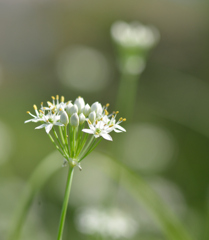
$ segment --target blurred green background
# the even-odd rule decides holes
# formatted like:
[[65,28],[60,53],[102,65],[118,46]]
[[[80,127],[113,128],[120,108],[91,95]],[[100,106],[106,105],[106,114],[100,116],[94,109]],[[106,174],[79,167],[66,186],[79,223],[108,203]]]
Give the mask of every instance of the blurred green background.
[[[54,94],[64,95],[67,100],[72,100],[81,95],[90,105],[97,100],[103,104],[110,102],[109,111],[117,110],[115,106],[121,77],[116,62],[116,52],[110,36],[110,27],[116,20],[132,21],[136,20],[146,24],[152,24],[159,29],[161,36],[160,41],[147,60],[147,65],[137,84],[137,95],[134,107],[133,119],[126,115],[127,121],[124,125],[128,132],[117,136],[113,134],[113,143],[102,141],[97,150],[107,153],[123,162],[145,179],[180,220],[195,239],[209,239],[209,84],[209,6],[208,1],[194,0],[143,0],[97,1],[91,0],[83,1],[15,0],[1,0],[0,5],[0,175],[0,239],[6,239],[14,212],[27,181],[38,164],[54,150],[44,131],[34,129],[36,125],[28,124],[24,125],[24,121],[28,119],[27,110],[32,111],[33,104],[46,103]],[[167,239],[144,207],[138,204],[123,188],[104,173],[100,161],[107,162],[101,153],[93,153],[82,164],[83,172],[76,171],[65,229],[65,239],[122,239],[159,240]],[[63,168],[54,175],[36,195],[24,226],[21,239],[55,239],[64,192],[66,169]],[[115,234],[105,236],[83,225],[81,219],[92,216],[109,222],[108,217],[104,218],[103,213],[108,213],[113,222],[113,215],[126,220],[129,234],[119,235]],[[112,223],[112,232],[117,233],[117,226]],[[62,166],[62,158],[58,160]],[[121,111],[124,106],[118,106]]]

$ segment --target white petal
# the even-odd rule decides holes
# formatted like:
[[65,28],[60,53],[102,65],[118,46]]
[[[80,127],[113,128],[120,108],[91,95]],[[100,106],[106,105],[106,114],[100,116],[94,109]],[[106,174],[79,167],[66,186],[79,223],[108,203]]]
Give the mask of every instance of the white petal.
[[82,129],[83,132],[91,134],[94,134],[94,131],[90,129]]
[[39,126],[34,129],[39,129],[43,128],[47,126],[47,124],[43,124]]
[[117,133],[123,132],[119,130],[118,131],[115,127],[114,131]]
[[54,125],[60,126],[64,126],[65,125],[59,122],[56,122]]
[[45,128],[47,134],[49,134],[49,133],[53,126],[53,124],[48,124]]
[[28,119],[30,120],[27,120],[23,123],[33,122],[33,119]]
[[113,141],[112,137],[107,133],[101,133],[101,136],[105,139],[111,141]]
[[126,130],[121,126],[117,124],[115,127],[116,128],[122,131],[126,132]]

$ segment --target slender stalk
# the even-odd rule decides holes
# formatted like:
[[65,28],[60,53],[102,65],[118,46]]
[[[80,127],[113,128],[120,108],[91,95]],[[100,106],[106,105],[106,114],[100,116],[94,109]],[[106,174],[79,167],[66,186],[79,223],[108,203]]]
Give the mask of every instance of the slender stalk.
[[69,169],[67,181],[65,192],[65,194],[62,208],[60,220],[58,232],[57,240],[62,240],[62,238],[64,227],[65,220],[67,209],[69,199],[71,188],[73,176],[74,168],[70,166]]
[[122,115],[129,117],[129,122],[133,115],[135,107],[136,98],[137,94],[137,87],[140,75],[134,75],[122,73],[122,75],[120,81],[119,89],[117,97],[117,101],[116,106],[117,110],[119,110]]
[[80,154],[79,153],[78,162],[82,161],[80,160],[84,158],[83,157],[86,153],[86,152],[89,148],[92,143],[92,142],[95,138],[94,139],[94,134],[86,145],[82,150]]

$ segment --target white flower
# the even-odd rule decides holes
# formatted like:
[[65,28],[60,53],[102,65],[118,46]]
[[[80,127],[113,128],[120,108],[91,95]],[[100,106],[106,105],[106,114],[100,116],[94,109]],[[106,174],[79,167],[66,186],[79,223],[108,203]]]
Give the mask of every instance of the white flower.
[[79,96],[75,101],[74,104],[77,105],[78,109],[78,114],[80,114],[85,106],[85,103],[83,98]]
[[86,104],[83,110],[83,114],[87,117],[90,113],[91,109],[89,105],[90,104]]
[[97,118],[101,117],[101,115],[103,111],[102,105],[98,102],[94,102],[96,103],[93,103],[91,107],[91,111],[95,111],[96,115]]
[[69,119],[67,114],[66,111],[62,111],[60,117],[60,122],[64,124],[65,125],[67,125],[69,123]]
[[44,119],[45,123],[35,128],[36,129],[46,128],[45,129],[46,133],[49,134],[49,133],[53,127],[54,125],[59,126],[63,126],[65,125],[57,121],[61,120],[60,119],[60,116],[55,114],[52,114],[51,112],[49,113],[45,116],[44,115],[43,121]]
[[113,24],[111,28],[111,34],[114,40],[118,43],[125,47],[138,47],[148,49],[154,46],[158,41],[160,37],[160,35],[158,31],[155,27],[151,26],[145,26],[138,22],[133,22],[129,24],[125,22],[121,21],[118,21]]
[[36,105],[33,105],[36,115],[36,116],[32,114],[28,111],[27,112],[29,115],[33,117],[34,118],[25,121],[24,123],[32,122],[36,122],[43,121],[44,112],[41,111],[40,113],[38,112],[37,107]]
[[92,111],[89,115],[89,121],[90,119],[91,123],[95,123],[94,122],[96,119],[96,115],[95,111]]
[[112,131],[112,129],[102,121],[98,121],[94,124],[93,124],[89,121],[88,120],[89,128],[91,129],[84,129],[81,131],[91,134],[93,134],[95,138],[97,138],[101,136],[102,137],[107,140],[112,141],[112,138],[108,133]]
[[80,125],[84,123],[86,119],[84,114],[82,112],[79,116],[79,123]]
[[120,118],[118,122],[116,122],[116,118],[115,120],[116,115],[112,115],[114,116],[110,119],[109,120],[108,116],[104,116],[103,119],[102,119],[105,124],[109,126],[109,128],[110,128],[114,131],[118,133],[121,132],[126,132],[126,131],[123,127],[119,125],[121,122],[126,121],[126,119]]
[[77,113],[73,113],[73,114],[70,118],[70,122],[71,126],[76,127],[79,125],[79,118]]

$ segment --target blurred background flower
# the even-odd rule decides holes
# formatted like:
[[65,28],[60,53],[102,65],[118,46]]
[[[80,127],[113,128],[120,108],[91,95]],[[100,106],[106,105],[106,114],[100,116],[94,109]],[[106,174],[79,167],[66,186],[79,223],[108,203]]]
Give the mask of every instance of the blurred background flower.
[[[54,150],[53,145],[49,143],[44,131],[35,131],[31,125],[23,125],[27,117],[26,111],[39,101],[47,101],[50,96],[58,94],[72,100],[81,95],[91,104],[96,101],[103,103],[110,102],[110,111],[119,110],[121,116],[127,118],[126,125],[127,133],[122,136],[114,135],[112,144],[102,141],[98,149],[115,157],[142,176],[172,210],[196,239],[209,239],[208,227],[209,221],[208,199],[209,167],[208,157],[209,153],[209,70],[208,65],[209,19],[208,15],[209,5],[207,1],[168,0],[150,1],[139,1],[135,0],[114,2],[89,0],[85,1],[46,1],[5,0],[0,2],[0,110],[0,213],[0,234],[2,240],[6,238],[14,208],[14,198],[16,203],[20,199],[22,191],[29,177],[39,163]],[[84,163],[82,172],[76,171],[74,180],[69,212],[66,223],[65,238],[69,235],[74,239],[95,239],[95,235],[89,235],[77,229],[75,220],[79,210],[93,208],[104,213],[106,209],[119,209],[122,213],[136,222],[137,230],[129,239],[155,240],[167,239],[152,216],[143,205],[139,205],[122,187],[120,172],[113,170],[118,178],[118,184],[105,174],[101,162],[109,162],[101,155],[91,155]],[[39,239],[51,239],[56,235],[59,216],[63,198],[66,172],[64,168],[53,175],[34,200],[23,230],[22,239],[31,239],[37,232]],[[126,30],[125,40],[129,39],[131,30],[135,30],[135,40],[138,36],[137,29],[142,29],[144,40],[148,34],[151,44],[145,53],[135,47],[128,50],[123,42],[118,43],[119,27]],[[145,29],[150,26],[154,33],[147,33]]]

